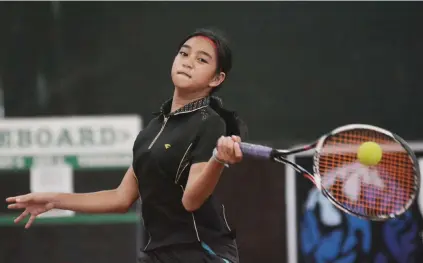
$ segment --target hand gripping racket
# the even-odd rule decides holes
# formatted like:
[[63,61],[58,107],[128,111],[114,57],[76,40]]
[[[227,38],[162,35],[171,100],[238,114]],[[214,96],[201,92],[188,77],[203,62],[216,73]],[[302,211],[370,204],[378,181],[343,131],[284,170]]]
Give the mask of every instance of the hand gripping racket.
[[[244,155],[256,158],[267,159],[292,166],[297,171],[303,174],[314,183],[319,190],[337,207],[347,213],[361,218],[379,221],[397,217],[404,213],[412,204],[418,194],[420,185],[420,174],[417,159],[413,152],[404,140],[397,135],[378,127],[361,124],[353,124],[340,127],[323,136],[314,143],[301,147],[284,150],[248,143],[241,143],[241,149]],[[382,151],[382,158],[377,164],[371,165],[362,164],[357,156],[358,148],[365,142],[376,142]],[[313,160],[313,173],[287,159],[287,156],[306,151],[315,149]]]

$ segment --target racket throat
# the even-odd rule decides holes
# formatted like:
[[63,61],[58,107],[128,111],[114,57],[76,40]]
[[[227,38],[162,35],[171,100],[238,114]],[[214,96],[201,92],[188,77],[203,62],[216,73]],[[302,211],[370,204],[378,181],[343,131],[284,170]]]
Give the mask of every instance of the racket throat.
[[320,191],[320,178],[317,177],[312,174],[305,169],[293,162],[285,158],[280,156],[280,157],[274,159],[277,161],[277,162],[290,165],[294,170],[303,175],[314,183],[318,188]]

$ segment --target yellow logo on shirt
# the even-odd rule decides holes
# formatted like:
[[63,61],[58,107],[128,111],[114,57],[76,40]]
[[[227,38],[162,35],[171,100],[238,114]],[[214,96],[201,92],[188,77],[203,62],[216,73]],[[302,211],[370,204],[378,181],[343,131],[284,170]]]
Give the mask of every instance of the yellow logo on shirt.
[[170,144],[166,144],[164,145],[166,150],[170,148],[172,146]]

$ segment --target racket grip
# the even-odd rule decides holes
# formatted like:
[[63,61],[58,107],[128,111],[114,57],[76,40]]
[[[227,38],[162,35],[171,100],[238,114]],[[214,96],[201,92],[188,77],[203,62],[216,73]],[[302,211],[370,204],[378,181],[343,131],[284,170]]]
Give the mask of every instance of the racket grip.
[[273,148],[265,146],[247,143],[242,142],[240,145],[241,150],[244,155],[257,158],[264,159],[269,159],[271,158],[271,154],[273,150]]

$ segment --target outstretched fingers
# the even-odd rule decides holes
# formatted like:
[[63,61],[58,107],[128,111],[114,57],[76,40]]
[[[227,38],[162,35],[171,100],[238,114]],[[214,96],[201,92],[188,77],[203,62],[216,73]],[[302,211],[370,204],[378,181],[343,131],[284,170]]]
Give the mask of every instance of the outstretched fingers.
[[30,211],[25,210],[25,211],[21,213],[22,214],[18,216],[14,221],[14,223],[18,223],[24,219],[24,218],[28,216],[29,212]]
[[6,201],[8,203],[24,203],[32,201],[32,195],[30,194],[26,194],[28,195],[23,195],[12,197],[7,198]]
[[36,219],[36,215],[31,215],[28,221],[25,226],[26,229],[28,229],[32,224],[35,220]]
[[26,208],[28,204],[26,203],[16,203],[8,205],[8,209],[22,209]]

